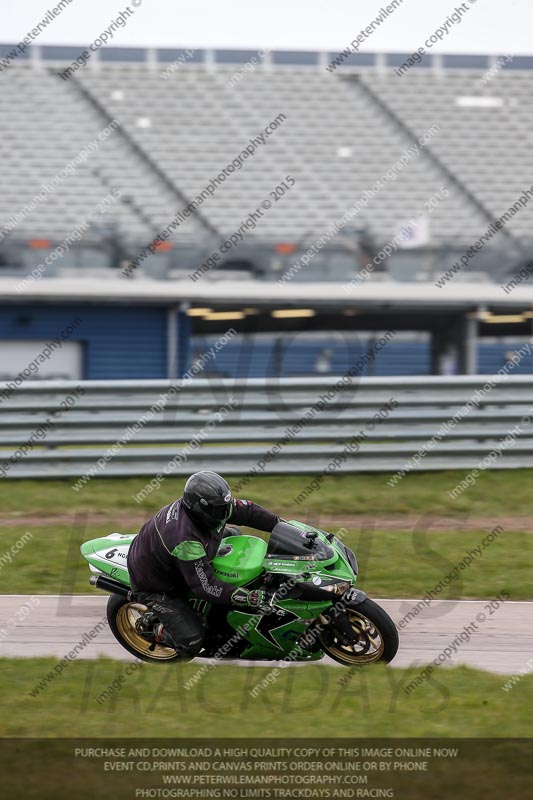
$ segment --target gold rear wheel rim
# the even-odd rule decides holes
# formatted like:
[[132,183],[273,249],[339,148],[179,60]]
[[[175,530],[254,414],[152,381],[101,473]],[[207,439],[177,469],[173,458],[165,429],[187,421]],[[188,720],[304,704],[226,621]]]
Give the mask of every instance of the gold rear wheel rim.
[[137,631],[135,625],[136,620],[149,609],[139,603],[129,602],[121,606],[118,610],[116,616],[116,621],[118,630],[121,636],[130,647],[140,654],[154,660],[169,660],[176,657],[176,650],[158,644],[152,652],[150,642],[143,638]]
[[354,645],[344,645],[336,636],[332,642],[325,639],[324,633],[320,634],[319,639],[325,652],[343,663],[351,665],[362,665],[377,662],[384,656],[385,643],[382,635],[375,623],[363,614],[353,609],[347,609],[347,618],[352,628],[358,635],[358,642]]

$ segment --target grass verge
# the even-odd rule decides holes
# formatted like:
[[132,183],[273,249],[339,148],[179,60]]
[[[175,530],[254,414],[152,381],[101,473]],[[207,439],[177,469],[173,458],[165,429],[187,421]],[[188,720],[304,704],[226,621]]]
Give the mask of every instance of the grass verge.
[[[314,476],[255,476],[236,494],[267,506],[284,516],[301,517],[324,514],[344,516],[362,514],[389,515],[413,513],[453,516],[532,516],[531,489],[533,470],[516,470],[494,470],[482,472],[476,483],[454,501],[448,494],[465,475],[465,471],[432,472],[408,474],[394,489],[387,485],[388,474],[331,475],[326,477],[320,488],[298,506],[294,500]],[[137,505],[132,499],[146,484],[147,478],[116,479],[110,478],[95,478],[77,493],[71,488],[75,480],[4,480],[0,486],[0,509],[2,513],[54,515],[59,513],[96,512],[116,513],[119,520],[121,512],[151,514],[175,497],[181,496],[184,478],[167,478],[159,488]],[[234,487],[243,479],[238,476],[227,476]]]
[[[403,688],[414,678],[417,668],[405,670],[376,666],[353,671],[320,665],[280,669],[277,679],[254,698],[249,692],[272,671],[267,667],[236,668],[222,665],[210,670],[189,692],[183,686],[198,670],[200,664],[144,665],[120,682],[128,663],[104,659],[74,662],[34,698],[30,692],[57,663],[54,659],[30,659],[0,659],[0,735],[19,737],[240,737],[298,737],[320,732],[320,737],[503,737],[530,737],[532,732],[533,675],[526,676],[509,692],[502,689],[505,677],[463,667],[437,669],[419,689],[407,695]],[[100,703],[97,699],[115,680],[120,688]]]
[[[433,532],[429,534],[423,531],[405,532],[367,529],[363,531],[348,530],[342,541],[357,554],[359,565],[359,585],[372,596],[398,598],[422,597],[444,579],[469,552],[480,546],[488,531]],[[83,526],[41,526],[30,529],[32,538],[1,569],[2,592],[13,594],[53,594],[90,593],[88,563],[80,556],[79,547],[83,541],[112,532],[105,525]],[[531,535],[523,532],[504,531],[477,556],[469,567],[460,572],[440,594],[438,598],[489,598],[507,590],[511,600],[531,598],[531,574],[533,566],[533,550],[530,545]],[[0,530],[0,554],[8,551],[22,534],[19,528],[5,527]]]

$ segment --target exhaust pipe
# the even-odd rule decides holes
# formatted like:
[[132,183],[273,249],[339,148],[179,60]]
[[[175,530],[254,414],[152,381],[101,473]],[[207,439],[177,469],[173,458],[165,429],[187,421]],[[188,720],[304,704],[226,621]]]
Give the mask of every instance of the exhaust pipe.
[[103,575],[92,575],[89,580],[89,583],[94,586],[105,591],[131,599],[132,592],[123,584],[113,579]]

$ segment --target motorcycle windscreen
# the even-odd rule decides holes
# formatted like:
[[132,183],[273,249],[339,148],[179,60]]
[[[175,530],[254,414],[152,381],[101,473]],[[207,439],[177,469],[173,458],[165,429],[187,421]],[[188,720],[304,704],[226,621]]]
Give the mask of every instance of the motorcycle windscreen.
[[230,536],[223,539],[217,553],[211,564],[213,571],[217,578],[232,585],[244,585],[260,575],[262,571],[267,548],[266,542],[258,537],[245,535]]
[[332,548],[328,547],[321,539],[310,540],[306,538],[309,530],[300,529],[290,523],[282,522],[278,522],[271,533],[268,545],[268,554],[279,557],[288,556],[312,556],[315,560],[324,561],[333,558],[335,554]]

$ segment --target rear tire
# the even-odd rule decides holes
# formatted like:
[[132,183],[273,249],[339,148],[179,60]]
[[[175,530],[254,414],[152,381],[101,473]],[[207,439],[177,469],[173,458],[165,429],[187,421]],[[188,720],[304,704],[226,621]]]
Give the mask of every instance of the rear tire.
[[135,629],[135,620],[146,611],[147,607],[138,602],[129,600],[125,597],[113,594],[108,599],[106,612],[108,624],[114,636],[121,646],[138,659],[153,663],[165,663],[190,660],[178,655],[174,649],[157,644],[154,650],[150,651],[150,642],[143,638]]
[[358,645],[352,646],[343,645],[339,638],[331,628],[327,628],[319,637],[322,648],[327,655],[334,660],[346,666],[361,666],[382,661],[388,663],[393,660],[397,652],[399,644],[398,632],[393,621],[386,611],[367,597],[362,603],[347,605],[346,610],[348,619],[354,631],[359,634]]

